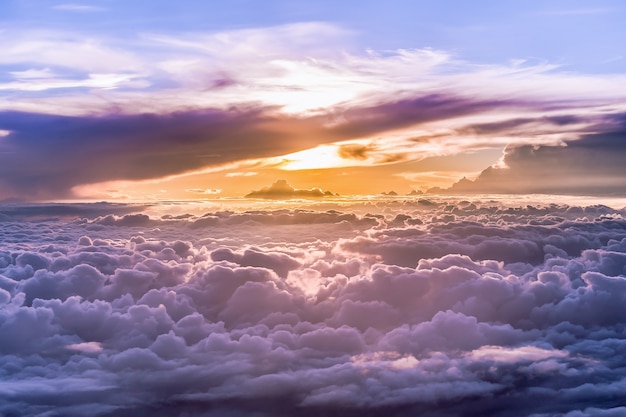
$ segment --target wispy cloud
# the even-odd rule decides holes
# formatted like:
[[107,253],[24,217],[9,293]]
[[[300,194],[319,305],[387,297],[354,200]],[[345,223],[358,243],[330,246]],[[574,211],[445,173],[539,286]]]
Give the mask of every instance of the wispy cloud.
[[74,12],[100,12],[108,10],[108,9],[100,6],[96,6],[76,3],[65,3],[53,6],[52,5],[52,9],[59,10]]
[[134,74],[89,74],[87,78],[79,79],[67,79],[60,77],[55,77],[51,74],[46,77],[42,76],[46,73],[27,72],[27,74],[13,73],[18,80],[6,83],[0,83],[0,90],[37,91],[41,91],[57,89],[94,88],[95,89],[112,89],[120,87],[132,87],[139,88],[149,86],[148,82],[140,80],[136,81],[142,75]]
[[[279,108],[282,113],[314,115],[326,114],[328,125],[341,124],[345,119],[345,110],[384,102],[409,99],[425,94],[457,94],[488,99],[518,97],[528,100],[562,100],[583,99],[589,104],[589,98],[618,100],[624,93],[623,75],[599,77],[559,72],[558,66],[548,63],[529,63],[519,60],[507,65],[477,65],[456,59],[446,51],[427,49],[400,50],[383,52],[350,50],[342,30],[331,25],[309,23],[250,30],[185,34],[176,37],[152,34],[128,39],[84,38],[78,34],[50,31],[14,33],[10,40],[0,41],[3,52],[0,64],[28,67],[15,74],[46,67],[62,81],[66,73],[81,74],[85,80],[91,74],[140,75],[143,89],[135,91],[136,83],[104,96],[74,95],[50,98],[43,95],[38,98],[37,103],[55,102],[65,112],[109,112],[111,103],[124,112],[165,112],[193,108],[220,107],[258,103]],[[0,108],[15,109],[24,101],[33,106],[32,96],[22,98],[18,96],[7,102],[0,101]],[[329,50],[328,43],[338,46]]]
[[[449,52],[429,48],[378,52],[351,50],[344,39],[350,34],[324,22],[263,28],[170,36],[150,34],[128,39],[82,38],[76,34],[54,31],[17,32],[10,40],[0,39],[0,63],[11,68],[10,79],[0,84],[0,89],[13,92],[10,97],[0,97],[0,129],[13,132],[4,139],[20,157],[39,155],[38,180],[9,160],[3,166],[12,166],[5,188],[32,194],[33,188],[63,192],[86,183],[120,180],[144,180],[187,174],[248,160],[247,168],[270,167],[289,170],[383,165],[471,151],[523,145],[554,145],[581,138],[586,134],[614,129],[609,117],[626,112],[626,75],[589,75],[561,72],[557,66],[546,62],[512,61],[508,64],[477,65],[454,58]],[[102,167],[67,159],[79,149],[89,153],[99,149]],[[48,144],[44,138],[58,138],[57,148],[68,152],[45,153],[45,146],[33,147],[34,143]],[[61,163],[71,168],[63,175],[53,168]],[[25,120],[40,120],[36,129]],[[69,132],[61,131],[70,124],[77,128]],[[91,130],[89,142],[84,140],[85,131]],[[117,171],[105,166],[125,166]],[[69,172],[74,165],[81,175]]]
[[224,175],[227,177],[247,177],[254,176],[258,175],[258,173],[253,171],[249,171],[247,172],[229,172]]
[[207,189],[196,188],[192,189],[187,189],[184,191],[195,194],[213,195],[217,195],[221,193],[223,191],[220,189]]
[[567,8],[563,9],[556,9],[537,11],[534,15],[551,16],[573,16],[596,15],[614,13],[619,10],[612,8]]

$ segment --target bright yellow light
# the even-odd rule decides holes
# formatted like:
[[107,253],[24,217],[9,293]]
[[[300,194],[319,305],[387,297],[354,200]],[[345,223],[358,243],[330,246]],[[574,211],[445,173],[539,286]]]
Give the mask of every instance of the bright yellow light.
[[348,167],[357,165],[361,161],[347,160],[340,157],[338,152],[339,148],[335,145],[324,145],[290,154],[275,159],[278,163],[279,168],[285,170],[297,170],[320,169]]

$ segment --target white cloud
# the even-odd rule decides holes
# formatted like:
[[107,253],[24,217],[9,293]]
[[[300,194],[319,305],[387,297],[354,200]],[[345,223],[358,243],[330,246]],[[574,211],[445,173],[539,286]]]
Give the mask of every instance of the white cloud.
[[54,72],[47,68],[41,69],[28,69],[21,71],[14,71],[8,72],[11,76],[17,79],[47,79],[51,78],[55,76]]
[[[0,58],[0,64],[11,65],[14,72],[18,73],[30,70],[34,67],[48,68],[56,74],[62,74],[61,70],[74,73],[83,71],[87,73],[125,73],[145,69],[146,61],[130,48],[123,46],[121,40],[106,39],[70,32],[40,29],[18,29],[12,30],[10,42],[5,36],[0,39],[0,44],[5,51]],[[24,70],[16,69],[22,66]]]
[[[548,63],[497,65],[479,65],[458,60],[446,51],[430,49],[403,49],[389,52],[355,51],[350,47],[349,32],[339,27],[325,23],[301,23],[258,29],[246,29],[214,33],[191,33],[174,36],[148,34],[129,39],[87,38],[78,33],[46,31],[18,31],[12,35],[11,43],[4,45],[0,63],[57,67],[88,71],[92,73],[142,73],[147,85],[169,84],[168,88],[152,88],[143,92],[119,91],[106,98],[129,112],[155,111],[160,112],[192,107],[228,107],[235,104],[258,103],[281,107],[281,111],[293,114],[328,114],[334,118],[328,123],[340,123],[346,109],[390,101],[407,99],[425,94],[452,94],[489,100],[514,99],[528,103],[532,100],[561,100],[564,107],[559,110],[602,112],[606,106],[615,106],[624,95],[622,75],[598,76],[558,72],[557,66]],[[74,108],[79,112],[105,111],[98,100],[84,96],[88,109]],[[524,113],[533,112],[530,108],[516,109]],[[54,100],[73,101],[69,96]]]
[[479,349],[472,351],[470,355],[473,359],[484,360],[491,360],[497,362],[505,362],[509,363],[522,362],[536,362],[553,358],[562,358],[567,356],[568,352],[558,350],[541,348],[534,346],[523,346],[512,348],[505,348],[498,346],[481,346]]
[[618,9],[610,8],[605,8],[599,7],[597,8],[577,8],[557,9],[540,11],[535,13],[536,15],[543,16],[569,16],[592,15],[605,14],[614,13],[619,11]]
[[38,76],[40,74],[28,73],[25,78],[22,73],[15,78],[23,78],[23,80],[5,83],[0,83],[0,90],[37,91],[42,91],[54,89],[79,88],[110,89],[114,89],[120,87],[130,87],[132,88],[145,87],[149,85],[146,81],[133,81],[141,76],[137,74],[88,74],[87,79],[67,79],[50,77],[46,78]]
[[51,7],[54,9],[63,11],[78,12],[100,12],[108,10],[103,7],[91,5],[82,4],[74,3],[65,3],[63,4],[59,4]]

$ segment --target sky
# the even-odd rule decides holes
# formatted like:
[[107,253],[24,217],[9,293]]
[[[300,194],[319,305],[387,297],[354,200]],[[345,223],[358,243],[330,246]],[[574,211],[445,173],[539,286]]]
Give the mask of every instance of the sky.
[[285,1],[173,2],[158,0],[149,3],[106,0],[71,2],[45,0],[5,0],[0,5],[0,201],[144,201],[238,197],[271,188],[278,181],[313,195],[317,189],[328,195],[375,195],[384,192],[567,194],[614,196],[626,193],[624,181],[626,76],[624,6],[621,1],[482,1],[470,3],[461,1]]
[[301,417],[614,417],[626,415],[626,113],[626,3],[619,1],[408,1],[278,1],[0,0],[0,415],[27,417]]

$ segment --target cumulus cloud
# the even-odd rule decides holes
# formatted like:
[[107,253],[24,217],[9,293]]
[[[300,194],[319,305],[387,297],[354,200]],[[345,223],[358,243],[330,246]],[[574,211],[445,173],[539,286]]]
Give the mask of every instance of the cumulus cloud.
[[541,194],[593,195],[625,195],[626,186],[623,180],[626,176],[626,169],[622,161],[626,158],[625,136],[624,132],[587,135],[580,140],[564,142],[561,146],[514,146],[506,149],[500,165],[488,168],[481,173],[475,181],[464,179],[456,183],[448,190],[432,189],[428,192],[466,193]]
[[330,191],[323,191],[319,188],[307,189],[295,189],[284,180],[278,180],[268,187],[265,187],[260,190],[252,191],[244,197],[251,198],[277,199],[312,198],[319,198],[336,196],[336,194]]
[[113,214],[90,218],[7,218],[0,233],[0,351],[1,355],[0,413],[7,415],[173,415],[287,416],[292,415],[434,415],[553,416],[620,415],[624,410],[620,399],[624,386],[624,303],[626,299],[626,212],[605,206],[531,205],[516,206],[496,201],[421,200],[398,202],[387,200],[326,210],[225,211],[182,215]]

